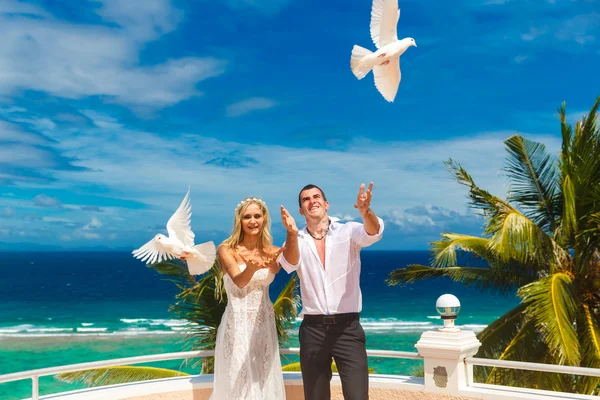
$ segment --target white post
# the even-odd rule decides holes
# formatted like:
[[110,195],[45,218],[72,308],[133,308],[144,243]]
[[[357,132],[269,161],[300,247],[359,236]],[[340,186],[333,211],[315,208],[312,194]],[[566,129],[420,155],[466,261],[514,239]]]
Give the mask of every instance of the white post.
[[37,376],[33,376],[32,379],[32,400],[38,400],[39,398],[39,377]]
[[463,359],[476,354],[481,344],[472,331],[458,331],[458,332],[439,330],[424,332],[415,346],[418,350],[419,354],[424,357],[424,374],[425,392],[437,393],[451,395],[460,395],[460,391],[469,385],[469,378],[472,374],[472,365],[467,366]]

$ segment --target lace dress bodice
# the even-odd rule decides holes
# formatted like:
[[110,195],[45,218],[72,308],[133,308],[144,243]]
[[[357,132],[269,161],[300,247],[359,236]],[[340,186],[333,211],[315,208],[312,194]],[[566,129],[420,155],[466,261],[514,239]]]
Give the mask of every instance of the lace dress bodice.
[[[239,288],[226,273],[223,279],[228,301],[217,335],[215,355],[214,389],[210,400],[278,400],[285,399],[285,394],[274,315],[273,305],[269,298],[268,288],[275,276],[267,269],[258,270],[245,287]],[[240,264],[240,272],[246,268],[245,264]]]

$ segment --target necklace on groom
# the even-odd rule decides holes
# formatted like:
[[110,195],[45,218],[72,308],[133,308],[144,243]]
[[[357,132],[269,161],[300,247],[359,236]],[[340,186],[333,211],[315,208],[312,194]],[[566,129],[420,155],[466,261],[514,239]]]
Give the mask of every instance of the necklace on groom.
[[316,240],[320,240],[324,239],[329,230],[330,225],[330,221],[328,218],[328,222],[327,227],[320,237],[319,238],[314,236],[306,226],[306,229],[307,231],[312,238]]

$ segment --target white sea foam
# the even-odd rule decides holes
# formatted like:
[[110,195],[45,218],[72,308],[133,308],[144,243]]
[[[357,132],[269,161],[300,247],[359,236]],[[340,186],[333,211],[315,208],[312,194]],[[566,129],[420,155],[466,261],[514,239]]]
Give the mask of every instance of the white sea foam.
[[35,326],[30,324],[21,324],[23,325],[9,326],[0,328],[0,333],[15,333],[27,331],[28,329],[32,329],[36,327]]
[[141,318],[139,319],[120,319],[121,322],[129,324],[147,323],[150,320],[142,318]]
[[85,328],[79,327],[75,329],[78,332],[90,332],[88,333],[95,332],[105,332],[109,329],[107,328]]
[[478,332],[484,330],[487,326],[488,325],[480,324],[467,324],[463,325],[457,325],[457,327],[458,327],[465,330],[471,330],[475,332]]
[[74,330],[71,328],[46,328],[42,327],[40,328],[35,328],[27,329],[26,332],[29,333],[47,333],[66,332],[71,332]]
[[85,327],[92,326],[95,324],[93,323],[82,323],[81,325]]
[[125,330],[125,332],[143,332],[148,331],[148,328],[138,327],[130,327]]
[[186,320],[170,319],[167,320],[163,319],[157,319],[155,320],[149,320],[151,321],[148,325],[155,326],[160,326],[162,325],[170,327],[178,327],[188,325],[188,323]]

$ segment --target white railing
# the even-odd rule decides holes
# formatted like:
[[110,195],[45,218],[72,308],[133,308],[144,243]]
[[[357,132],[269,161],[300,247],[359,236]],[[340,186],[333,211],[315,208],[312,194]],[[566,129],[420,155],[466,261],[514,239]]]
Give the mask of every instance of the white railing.
[[465,359],[466,365],[495,367],[542,372],[549,372],[576,375],[583,375],[587,376],[600,377],[600,369],[598,368],[577,367],[561,365],[524,362],[505,360],[484,359],[482,358],[469,357]]
[[[39,400],[39,378],[43,376],[50,376],[63,373],[116,366],[130,365],[153,362],[182,359],[200,358],[214,356],[214,350],[203,350],[199,351],[177,352],[115,359],[67,365],[0,375],[0,384],[17,380],[31,379],[32,383],[31,389],[32,395],[32,400]],[[463,361],[466,366],[482,366],[534,371],[600,377],[600,369],[513,361],[488,359],[472,357],[466,357]],[[367,350],[367,356],[372,357],[377,357],[424,360],[423,356],[415,352],[380,350]],[[491,387],[495,385],[474,383],[472,374],[468,373],[466,386],[478,391],[483,390],[484,387]],[[280,355],[299,355],[299,348],[280,348]],[[540,398],[545,398],[542,394]],[[584,396],[579,398],[589,398]]]
[[123,358],[67,365],[33,370],[14,373],[4,375],[0,375],[0,384],[8,382],[26,379],[32,379],[32,400],[39,400],[39,377],[54,375],[62,373],[73,372],[91,369],[137,364],[151,362],[214,356],[214,350],[203,350],[201,351],[196,351],[169,353]]
[[[182,359],[209,357],[214,356],[214,350],[203,350],[197,351],[167,353],[151,355],[131,357],[75,364],[31,370],[8,374],[0,375],[0,384],[19,380],[32,379],[32,400],[39,400],[39,378],[43,376],[49,376],[64,373],[93,369],[153,362]],[[367,350],[367,355],[371,357],[381,357],[423,360],[422,356],[415,352],[394,351],[384,350]],[[286,354],[299,355],[299,348],[280,348],[280,354]]]

